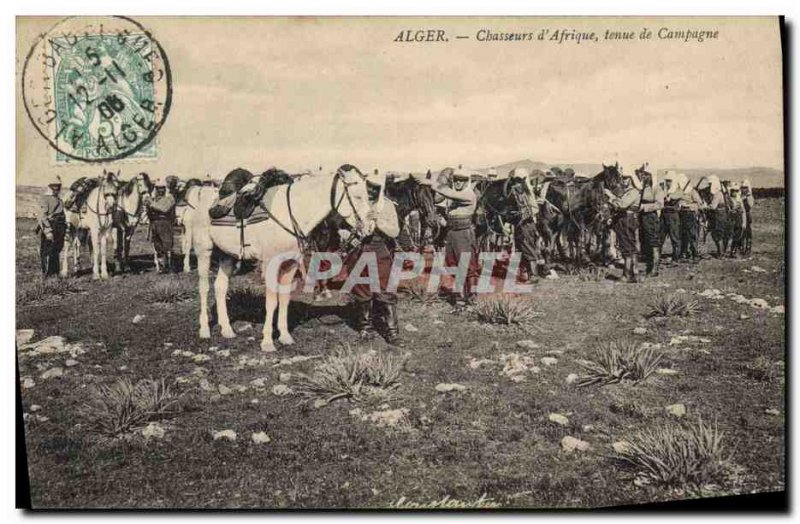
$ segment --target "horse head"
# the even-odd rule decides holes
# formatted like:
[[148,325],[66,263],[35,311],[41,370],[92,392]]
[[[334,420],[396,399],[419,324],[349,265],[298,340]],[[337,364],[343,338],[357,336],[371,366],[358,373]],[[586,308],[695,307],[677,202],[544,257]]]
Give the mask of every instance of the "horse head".
[[358,168],[350,164],[344,164],[337,169],[334,176],[331,191],[331,209],[342,217],[345,221],[359,236],[363,236],[367,215],[371,209],[365,177]]

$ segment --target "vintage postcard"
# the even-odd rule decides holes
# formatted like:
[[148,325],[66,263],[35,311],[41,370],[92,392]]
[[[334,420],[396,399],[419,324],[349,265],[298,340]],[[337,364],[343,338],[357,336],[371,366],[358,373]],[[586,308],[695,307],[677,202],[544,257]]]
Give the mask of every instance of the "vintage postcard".
[[786,269],[784,138],[784,23],[780,17],[20,17],[16,20],[16,344],[21,504],[37,509],[573,509],[706,502],[719,509],[740,507],[745,494],[766,510],[786,507]]

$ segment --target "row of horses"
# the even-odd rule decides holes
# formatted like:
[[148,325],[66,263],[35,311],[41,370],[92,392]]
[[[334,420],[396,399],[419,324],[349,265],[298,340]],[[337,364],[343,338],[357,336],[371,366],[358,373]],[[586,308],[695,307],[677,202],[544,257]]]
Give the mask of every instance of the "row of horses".
[[[274,351],[272,320],[277,310],[278,342],[284,345],[293,345],[287,319],[291,285],[297,271],[304,271],[303,256],[309,249],[322,250],[336,249],[337,231],[343,227],[352,231],[355,238],[362,235],[370,207],[364,175],[355,167],[345,164],[332,174],[301,178],[273,189],[268,220],[236,227],[214,224],[208,212],[217,201],[219,187],[199,183],[184,183],[177,218],[184,230],[182,241],[185,272],[190,270],[190,253],[194,251],[197,261],[200,303],[199,337],[210,338],[208,295],[212,253],[216,253],[219,264],[214,286],[217,317],[223,338],[236,336],[229,321],[225,299],[236,261],[242,258],[260,262],[266,286],[266,313],[261,350]],[[69,241],[64,251],[62,271],[66,271],[69,251],[77,264],[81,232],[87,230],[92,242],[93,277],[103,279],[108,278],[108,245],[113,245],[124,270],[128,259],[131,237],[142,219],[154,185],[144,172],[123,183],[116,175],[106,172],[83,198],[84,205],[68,210]],[[619,191],[621,177],[618,166],[604,166],[602,173],[588,179],[548,179],[540,189],[546,198],[536,225],[547,252],[564,252],[564,238],[578,261],[582,258],[594,239],[601,239],[610,213],[604,190]],[[518,192],[529,193],[530,189],[524,180],[512,178],[487,182],[476,189],[480,194],[475,220],[477,236],[483,242],[498,231],[496,223],[514,223],[523,215],[522,202],[513,196]],[[407,180],[386,182],[385,194],[395,203],[401,224],[408,225],[408,217],[415,212],[421,227],[440,232],[435,194],[430,185],[410,176]]]

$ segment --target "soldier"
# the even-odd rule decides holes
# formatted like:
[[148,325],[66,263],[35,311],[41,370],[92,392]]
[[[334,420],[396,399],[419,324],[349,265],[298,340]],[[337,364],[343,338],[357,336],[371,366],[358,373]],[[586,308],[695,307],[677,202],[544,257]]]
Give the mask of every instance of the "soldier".
[[[437,184],[433,185],[433,190],[446,200],[445,264],[450,267],[458,265],[462,253],[469,254],[470,260],[463,290],[454,289],[451,298],[455,306],[465,306],[471,299],[471,291],[477,283],[479,273],[476,254],[476,242],[473,218],[477,204],[477,196],[469,184],[469,176],[467,172],[461,169],[455,171],[451,168],[446,168],[440,175]],[[447,175],[452,173],[449,181]]]
[[367,340],[373,338],[376,333],[373,319],[380,320],[385,328],[384,337],[389,344],[400,347],[404,344],[399,335],[397,311],[397,297],[396,293],[386,291],[393,263],[393,255],[394,241],[400,233],[398,218],[394,204],[384,196],[385,178],[376,171],[372,174],[366,177],[367,187],[371,208],[366,218],[365,236],[360,245],[357,256],[367,252],[375,253],[381,292],[373,293],[368,283],[354,285],[351,292],[356,310],[356,322],[360,338]]
[[706,207],[697,190],[692,186],[688,178],[685,174],[681,173],[678,179],[678,183],[683,189],[684,198],[680,201],[679,218],[680,216],[681,246],[681,259],[687,260],[691,257],[691,262],[697,262],[699,259],[699,254],[697,246],[699,227],[699,212]]
[[161,273],[169,273],[171,269],[171,252],[173,245],[173,227],[175,216],[175,199],[167,190],[166,184],[161,178],[154,183],[155,195],[148,207],[148,215],[150,223],[150,230],[157,260],[157,267]]
[[[668,235],[672,249],[671,256],[672,263],[676,263],[680,260],[681,248],[680,225],[680,203],[684,196],[682,189],[676,181],[678,174],[674,171],[669,171],[665,174],[666,192],[662,214],[662,228],[664,241]],[[660,244],[663,245],[663,239]]]
[[38,227],[40,235],[40,253],[42,276],[46,278],[52,275],[58,275],[60,271],[59,265],[60,253],[63,248],[66,231],[66,219],[63,202],[60,197],[60,193],[62,184],[60,176],[56,176],[48,182],[48,189],[41,199],[38,217]]
[[520,215],[514,229],[515,249],[521,253],[521,263],[527,275],[527,282],[532,283],[538,282],[539,269],[543,262],[540,258],[538,246],[536,219],[539,209],[539,203],[533,191],[533,185],[530,179],[531,175],[525,167],[513,168],[509,176],[514,179],[524,180],[524,186],[514,186],[514,195],[516,199]]
[[641,184],[634,173],[622,174],[623,194],[618,197],[608,189],[604,190],[609,199],[609,203],[614,212],[612,219],[612,226],[616,234],[619,249],[624,259],[624,265],[623,278],[627,277],[629,283],[638,283],[636,265],[636,242],[637,216],[639,208]]
[[640,242],[646,265],[646,275],[659,276],[661,236],[659,211],[663,208],[665,193],[657,182],[657,176],[646,171],[642,171],[642,189],[639,213],[640,229]]
[[745,225],[746,216],[745,212],[744,203],[741,194],[740,186],[738,182],[732,182],[729,186],[730,202],[729,223],[731,234],[730,257],[735,257],[742,249],[742,243]]
[[750,179],[746,179],[741,183],[742,191],[742,197],[745,214],[745,220],[743,240],[743,254],[748,255],[750,254],[752,239],[752,212],[755,202],[752,190]]
[[712,238],[715,244],[716,250],[716,257],[721,258],[726,251],[727,253],[729,239],[728,234],[728,205],[719,179],[717,175],[710,175],[708,178],[708,186],[702,190],[705,201],[710,212],[710,226]]

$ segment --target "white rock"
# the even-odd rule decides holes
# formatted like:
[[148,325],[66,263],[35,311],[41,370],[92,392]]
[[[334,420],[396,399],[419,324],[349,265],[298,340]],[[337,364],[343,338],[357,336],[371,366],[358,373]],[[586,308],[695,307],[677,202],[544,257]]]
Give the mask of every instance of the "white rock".
[[143,321],[145,317],[144,315],[138,314],[133,317],[132,322],[133,324],[137,324]]
[[555,365],[558,361],[559,360],[553,357],[544,357],[539,360],[544,364],[544,365],[549,366]]
[[620,454],[623,454],[630,450],[630,443],[623,440],[612,443],[612,447],[614,451]]
[[205,354],[197,354],[192,357],[193,362],[200,363],[205,362],[210,360],[210,356],[209,356]]
[[665,407],[666,412],[670,415],[674,416],[678,418],[682,418],[686,413],[686,408],[684,404],[679,403],[677,404],[669,405]]
[[63,376],[64,373],[62,367],[53,367],[44,372],[40,377],[43,381],[50,378],[55,378]]
[[678,371],[674,369],[670,368],[657,368],[655,372],[660,375],[677,375]]
[[572,384],[576,382],[579,378],[579,375],[578,375],[574,373],[570,373],[566,378],[566,383],[568,384]]
[[219,384],[218,387],[218,391],[220,395],[227,395],[233,393],[233,390],[223,384]]
[[540,372],[541,370],[541,368],[537,366],[533,366],[529,368],[529,370],[530,372],[536,374]]
[[36,412],[41,410],[43,408],[39,405],[33,404],[35,405],[31,405],[30,410],[30,412]]
[[21,387],[24,389],[29,389],[35,387],[36,383],[33,379],[29,377],[25,377],[22,382]]
[[142,434],[146,439],[155,438],[159,439],[164,437],[165,433],[165,429],[155,422],[151,422],[142,430]]
[[647,329],[643,327],[637,327],[633,329],[633,333],[637,335],[644,335],[647,333]]
[[290,388],[284,384],[279,384],[274,386],[273,385],[272,392],[273,394],[277,396],[284,396],[289,394],[293,392]]
[[417,332],[420,330],[412,324],[411,323],[407,323],[405,326],[405,330],[409,332]]
[[34,329],[20,329],[16,331],[16,345],[21,346],[30,342],[34,335]]
[[35,355],[54,354],[67,351],[68,350],[65,346],[65,341],[64,337],[58,336],[51,336],[37,342],[26,344],[19,349],[27,351],[29,355]]
[[785,306],[781,305],[779,305],[771,308],[770,307],[770,312],[774,314],[785,314]]
[[561,414],[556,413],[552,413],[548,415],[548,420],[559,425],[563,426],[567,426],[569,423],[569,419],[565,416]]
[[236,432],[232,430],[228,429],[227,430],[217,431],[212,431],[212,436],[214,440],[226,439],[231,441],[235,441],[237,437]]
[[440,383],[435,386],[436,391],[442,393],[450,392],[455,391],[464,391],[467,387],[460,384],[454,383]]
[[257,388],[262,388],[266,387],[266,382],[264,378],[258,378],[250,381],[250,385]]
[[76,360],[72,359],[67,359],[65,362],[65,366],[68,367],[72,367],[77,365],[80,363]]
[[750,318],[750,316],[745,314],[741,314],[739,317],[740,320],[746,320]]
[[773,409],[767,409],[766,408],[765,413],[771,415],[778,416],[782,413],[777,409],[771,408]]
[[291,379],[291,373],[287,372],[283,372],[285,373],[280,373],[279,377],[279,381],[282,382],[289,382]]
[[560,277],[554,269],[551,269],[549,273],[545,278],[548,279],[552,280],[557,279]]
[[210,391],[213,389],[210,383],[206,378],[202,378],[198,383],[201,389],[205,391]]
[[770,307],[768,303],[763,299],[759,298],[754,298],[750,300],[750,303],[751,307],[758,309],[769,309]]
[[377,411],[370,413],[362,418],[362,419],[373,423],[380,427],[392,427],[405,426],[409,424],[408,416],[410,411],[406,408],[400,408],[400,409]]
[[230,356],[230,350],[228,349],[226,349],[224,350],[216,351],[215,356],[221,358],[225,358]]
[[561,446],[564,452],[570,453],[577,450],[582,452],[587,451],[590,447],[589,443],[571,436],[565,436],[561,441]]
[[435,325],[440,325],[445,324],[445,322],[439,319],[437,319],[433,321],[434,326]]
[[769,272],[765,269],[759,266],[753,265],[755,266],[751,266],[750,270],[753,272],[760,273],[765,273]]
[[272,440],[270,438],[264,431],[256,433],[252,433],[251,438],[252,442],[259,444],[263,444],[268,443]]
[[532,340],[521,340],[516,343],[517,347],[524,349],[538,349],[540,346]]

